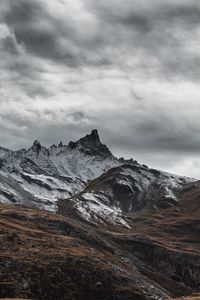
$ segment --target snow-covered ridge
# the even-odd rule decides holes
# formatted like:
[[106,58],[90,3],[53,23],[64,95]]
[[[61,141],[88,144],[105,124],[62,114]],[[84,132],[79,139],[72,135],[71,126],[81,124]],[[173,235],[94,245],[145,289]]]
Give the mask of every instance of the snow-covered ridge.
[[[26,203],[32,204],[34,201],[34,205],[50,210],[56,210],[56,200],[70,197],[84,188],[88,181],[93,179],[99,176],[110,168],[120,165],[120,163],[112,154],[107,147],[100,142],[97,130],[93,130],[91,134],[87,135],[76,142],[70,142],[67,146],[61,142],[58,146],[54,145],[49,148],[44,147],[36,140],[30,149],[24,149],[16,151],[12,151],[4,148],[0,148],[0,201],[11,203],[25,203],[23,199],[26,194],[27,199]],[[25,195],[21,193],[24,189]]]

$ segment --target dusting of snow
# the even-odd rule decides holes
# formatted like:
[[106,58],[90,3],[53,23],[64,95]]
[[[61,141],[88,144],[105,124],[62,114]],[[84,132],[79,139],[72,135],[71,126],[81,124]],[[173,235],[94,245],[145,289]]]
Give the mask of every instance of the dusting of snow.
[[88,221],[95,219],[98,219],[98,221],[111,224],[114,225],[118,225],[123,226],[129,229],[130,229],[130,227],[122,214],[122,213],[119,207],[113,206],[111,207],[103,203],[98,199],[96,197],[93,193],[85,193],[83,196],[83,201],[76,199],[76,203],[74,206],[75,209],[81,213],[82,217],[83,217]]
[[120,164],[116,159],[111,157],[105,158],[94,156],[87,155],[81,152],[77,149],[73,150],[66,149],[64,152],[56,153],[50,156],[50,161],[56,168],[59,172],[61,174],[72,176],[77,176],[83,181],[87,182],[89,180],[99,177],[103,173],[109,169],[113,167],[119,166]]
[[[132,197],[133,200],[128,200],[126,207],[126,210],[131,211],[134,209],[134,201],[137,201],[137,205],[142,206],[142,202],[144,199],[144,206],[146,199],[152,201],[152,205],[155,209],[159,209],[156,203],[162,199],[166,199],[167,205],[171,205],[170,199],[171,200],[177,201],[177,192],[181,190],[186,183],[194,181],[192,179],[159,171],[153,170],[141,166],[123,165],[115,169],[113,173],[108,174],[108,180],[113,180],[113,184],[116,185],[127,187],[126,193],[126,197],[119,198],[119,195],[113,194],[112,184],[108,186],[99,184],[92,190],[83,192],[81,195],[74,199],[74,207],[82,216],[85,220],[95,222],[96,219],[99,222],[122,225],[129,229],[128,222],[121,209],[125,203],[128,196]],[[122,190],[122,196],[123,194],[123,188]]]
[[149,169],[143,168],[122,168],[121,174],[126,176],[125,180],[119,180],[118,182],[127,186],[131,189],[131,185],[129,181],[127,176],[130,176],[135,182],[134,181],[134,186],[138,188],[139,191],[143,191],[147,189],[151,184],[156,182],[158,186],[159,185],[163,188],[164,194],[166,199],[170,198],[176,200],[176,192],[180,191],[182,188],[184,184],[196,181],[196,180],[191,178],[185,177],[183,177],[165,172],[157,171]]
[[[5,182],[6,180],[6,193],[3,190],[1,194],[0,201],[6,201],[11,204],[10,198],[14,197],[17,203],[23,203],[23,199],[25,196],[31,199],[38,207],[56,211],[57,208],[56,203],[59,199],[66,199],[83,190],[88,181],[93,179],[99,176],[107,170],[120,164],[117,159],[111,156],[107,157],[103,157],[96,155],[88,155],[80,151],[79,148],[71,150],[68,146],[54,147],[47,149],[43,147],[37,142],[28,150],[11,151],[0,147],[0,157],[3,161],[0,173],[2,176],[0,180],[2,183],[2,189],[5,187]],[[5,194],[6,194],[10,197],[6,198]],[[40,150],[36,149],[40,146]],[[11,178],[10,183],[8,178]]]
[[194,179],[186,177],[183,177],[165,172],[162,172],[162,173],[158,181],[163,187],[165,192],[165,198],[170,198],[174,200],[177,200],[176,193],[177,192],[181,190],[184,184],[189,183],[195,181]]

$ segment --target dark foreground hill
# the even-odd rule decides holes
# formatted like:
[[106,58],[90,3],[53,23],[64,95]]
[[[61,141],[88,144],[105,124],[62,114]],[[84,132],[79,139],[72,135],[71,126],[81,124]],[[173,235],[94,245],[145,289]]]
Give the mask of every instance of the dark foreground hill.
[[129,213],[130,229],[116,226],[115,231],[113,226],[104,228],[100,225],[92,225],[75,215],[65,213],[65,217],[29,208],[0,205],[0,297],[18,297],[34,299],[110,299],[163,299],[191,294],[199,291],[200,279],[199,273],[200,267],[200,231],[199,208],[200,185],[190,186],[179,194],[179,204],[175,207],[161,209],[157,211],[147,208],[139,212]]

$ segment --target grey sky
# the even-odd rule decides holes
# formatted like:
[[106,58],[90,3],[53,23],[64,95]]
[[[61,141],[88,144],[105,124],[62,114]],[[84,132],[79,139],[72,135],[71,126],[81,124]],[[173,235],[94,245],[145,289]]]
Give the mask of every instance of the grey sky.
[[121,156],[131,156],[151,166],[182,174],[200,178],[200,116],[200,0],[125,0],[55,0],[1,0],[0,7],[0,145],[12,148],[28,147],[36,137],[45,145],[78,138],[85,134],[93,128],[98,128],[103,141],[109,145],[114,154]]

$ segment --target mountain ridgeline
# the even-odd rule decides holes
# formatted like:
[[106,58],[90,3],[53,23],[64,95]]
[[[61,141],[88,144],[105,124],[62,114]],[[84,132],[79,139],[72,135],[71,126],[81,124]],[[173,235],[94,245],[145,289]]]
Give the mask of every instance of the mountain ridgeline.
[[[72,197],[76,198],[76,194],[81,193],[82,197],[87,198],[84,194],[85,189],[89,190],[95,183],[98,188],[98,192],[104,194],[104,196],[91,200],[91,195],[88,203],[102,200],[109,210],[114,208],[117,211],[129,210],[133,211],[146,205],[154,205],[154,207],[162,205],[166,206],[171,205],[176,202],[176,191],[181,190],[183,185],[191,181],[190,179],[173,175],[150,169],[143,165],[138,164],[137,161],[131,160],[117,159],[106,146],[101,143],[97,130],[92,130],[91,134],[89,134],[75,142],[70,142],[66,146],[61,142],[58,146],[53,145],[49,148],[44,147],[36,140],[28,150],[24,149],[16,151],[0,148],[0,189],[1,201],[5,203],[10,203],[23,204],[37,207],[56,212],[58,208],[58,201],[68,199]],[[120,199],[125,193],[126,199]],[[91,191],[95,198],[96,191]],[[161,196],[157,200],[157,193]],[[100,184],[102,187],[102,192],[100,189]],[[118,199],[115,198],[118,193]],[[94,183],[90,182],[95,179]]]

